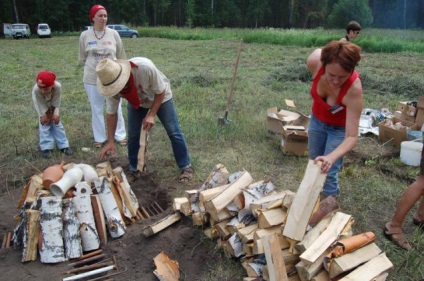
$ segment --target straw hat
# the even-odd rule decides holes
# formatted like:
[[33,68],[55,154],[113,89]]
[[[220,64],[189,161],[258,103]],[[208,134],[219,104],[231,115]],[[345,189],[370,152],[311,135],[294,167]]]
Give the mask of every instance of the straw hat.
[[130,76],[131,66],[129,60],[113,60],[106,58],[100,60],[97,65],[96,70],[97,76],[97,85],[100,95],[107,97],[111,97],[119,93],[124,87],[128,81]]

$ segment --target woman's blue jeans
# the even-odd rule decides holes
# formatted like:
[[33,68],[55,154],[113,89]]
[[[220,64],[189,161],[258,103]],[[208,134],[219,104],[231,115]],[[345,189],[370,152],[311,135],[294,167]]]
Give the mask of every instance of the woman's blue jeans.
[[[325,156],[334,150],[342,143],[345,138],[345,126],[332,126],[320,121],[312,115],[310,121],[308,128],[308,150],[310,159],[314,159],[319,156]],[[335,196],[339,194],[340,190],[338,179],[338,174],[343,162],[343,158],[341,158],[335,162],[327,173],[327,177],[323,189],[323,193],[326,197],[331,195]]]
[[[189,155],[185,139],[180,127],[173,100],[172,98],[162,104],[157,112],[157,116],[164,127],[171,142],[174,156],[177,164],[180,169],[185,169],[191,166]],[[137,171],[137,165],[138,161],[137,157],[140,146],[140,135],[142,126],[142,122],[149,110],[141,107],[136,110],[129,102],[127,106],[128,118],[128,154],[130,166],[130,170],[134,172]]]

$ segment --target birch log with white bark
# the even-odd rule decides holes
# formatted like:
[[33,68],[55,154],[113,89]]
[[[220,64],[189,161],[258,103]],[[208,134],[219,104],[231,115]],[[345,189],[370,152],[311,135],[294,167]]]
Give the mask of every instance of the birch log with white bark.
[[40,259],[42,263],[56,263],[61,262],[66,260],[64,253],[64,247],[62,235],[63,231],[63,225],[61,216],[62,214],[62,198],[58,196],[54,196],[50,197],[41,197],[40,222],[42,237],[42,242],[39,248],[40,255]]
[[107,222],[107,226],[111,237],[116,238],[120,237],[126,232],[126,227],[121,215],[121,214],[111,190],[109,182],[105,177],[101,177],[93,182],[95,186],[100,198]]
[[79,229],[80,225],[76,213],[76,209],[73,198],[69,198],[67,199],[63,199],[63,237],[65,249],[65,254],[68,259],[78,258],[78,257],[82,256],[82,252],[81,237]]
[[92,195],[91,188],[88,184],[84,182],[80,182],[74,187],[76,188],[74,200],[76,210],[76,214],[80,225],[80,231],[82,246],[83,251],[89,251],[98,249],[100,246],[100,241],[98,233],[96,228],[95,221],[92,208],[90,195]]

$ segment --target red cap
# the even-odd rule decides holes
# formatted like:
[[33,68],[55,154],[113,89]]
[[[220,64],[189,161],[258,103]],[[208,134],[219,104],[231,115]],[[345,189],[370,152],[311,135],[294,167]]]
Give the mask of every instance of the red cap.
[[99,10],[107,10],[101,5],[94,5],[90,10],[89,15],[89,19],[92,23],[93,20],[92,20],[96,14]]
[[45,88],[53,86],[55,81],[56,75],[53,73],[49,71],[43,70],[44,71],[40,71],[37,76],[36,81],[39,88]]

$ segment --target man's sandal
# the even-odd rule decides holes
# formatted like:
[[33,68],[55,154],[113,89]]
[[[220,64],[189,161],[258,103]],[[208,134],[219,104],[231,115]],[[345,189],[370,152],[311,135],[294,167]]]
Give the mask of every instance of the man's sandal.
[[124,146],[122,147],[127,146],[127,140],[125,139],[122,140],[117,142],[121,145],[119,146]]
[[413,218],[413,224],[419,227],[419,228],[424,229],[424,221],[421,221],[415,218]]
[[401,229],[393,230],[389,230],[386,225],[383,229],[383,232],[386,238],[394,243],[398,246],[408,251],[413,249],[411,245],[405,238],[403,233]]
[[101,148],[103,145],[103,143],[101,142],[95,142],[94,145],[95,148]]
[[187,168],[183,170],[182,171],[181,176],[180,174],[179,181],[182,182],[187,182],[193,177],[194,171],[190,166],[189,168]]

